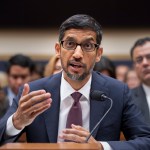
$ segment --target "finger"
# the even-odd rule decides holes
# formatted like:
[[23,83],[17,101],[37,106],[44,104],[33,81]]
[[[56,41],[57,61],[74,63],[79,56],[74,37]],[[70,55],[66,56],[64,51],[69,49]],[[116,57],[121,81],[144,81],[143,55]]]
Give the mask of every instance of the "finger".
[[[82,131],[73,129],[67,129],[63,130],[63,135],[62,133],[64,139],[65,138],[67,140],[71,140],[82,143],[86,143],[85,142],[90,133],[86,131]],[[96,143],[97,141],[91,136],[89,140],[88,139],[88,143]]]
[[27,95],[29,93],[30,89],[29,85],[27,84],[28,83],[24,84],[24,86],[21,97]]
[[36,90],[38,91],[33,91],[22,97],[21,100],[23,102],[25,102],[29,100],[35,96],[45,94],[47,92],[44,90]]
[[[85,131],[83,132],[79,132],[82,133],[82,136],[85,136],[85,141],[86,139],[90,134],[89,131],[82,127],[81,126],[72,124],[71,126],[74,130],[75,129],[82,131]],[[95,144],[96,140],[91,136],[89,140],[88,139],[88,143],[93,143],[94,142]]]
[[25,101],[27,102],[22,104],[23,109],[25,109],[30,108],[34,106],[35,108],[39,105],[35,105],[42,102],[50,98],[51,94],[49,93],[43,93],[45,94],[36,95],[32,97],[32,98],[27,101]]
[[58,138],[63,139],[69,141],[71,141],[79,143],[84,143],[85,141],[85,137],[81,137],[77,135],[73,134],[64,134],[64,133],[58,136],[60,137]]
[[40,114],[47,110],[47,109],[51,107],[51,103],[48,103],[39,109],[35,111],[33,111],[35,112],[31,114],[31,117],[35,118],[36,117]]
[[72,124],[71,127],[74,129],[80,130],[84,131],[89,132],[89,131],[81,126]]
[[34,111],[34,113],[42,110],[44,106],[45,107],[46,105],[46,107],[50,105],[51,105],[52,101],[52,99],[50,98],[47,99],[41,102],[31,106],[32,107],[27,107],[29,108],[24,111],[25,114],[29,114],[29,115],[33,113]]
[[87,137],[89,134],[89,132],[85,131],[81,130],[83,131],[75,129],[64,129],[63,132],[65,134],[72,134],[77,135],[83,137]]

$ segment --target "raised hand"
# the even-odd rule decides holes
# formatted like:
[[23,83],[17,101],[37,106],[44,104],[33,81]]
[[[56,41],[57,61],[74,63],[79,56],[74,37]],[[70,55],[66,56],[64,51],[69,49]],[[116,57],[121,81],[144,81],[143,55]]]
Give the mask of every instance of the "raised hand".
[[46,93],[46,91],[44,90],[33,91],[29,93],[30,89],[29,85],[27,84],[25,84],[24,87],[22,94],[22,95],[19,101],[19,105],[17,111],[14,113],[13,118],[13,123],[15,128],[19,130],[23,129],[26,126],[32,123],[36,117],[50,107],[52,102],[51,95],[50,93]]

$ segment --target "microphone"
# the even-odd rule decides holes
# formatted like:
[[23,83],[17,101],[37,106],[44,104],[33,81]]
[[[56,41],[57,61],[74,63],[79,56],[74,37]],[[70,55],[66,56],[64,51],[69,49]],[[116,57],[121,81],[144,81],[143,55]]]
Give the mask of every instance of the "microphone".
[[91,91],[90,96],[91,98],[97,101],[105,101],[107,97],[105,93],[101,91],[95,90],[93,91]]
[[92,135],[93,133],[100,124],[105,117],[109,112],[111,109],[113,104],[113,100],[111,98],[107,97],[105,93],[101,91],[95,90],[91,92],[90,97],[95,100],[97,101],[101,101],[110,100],[110,105],[108,109],[103,116],[94,127],[87,138],[86,137],[85,143],[87,143],[89,139]]

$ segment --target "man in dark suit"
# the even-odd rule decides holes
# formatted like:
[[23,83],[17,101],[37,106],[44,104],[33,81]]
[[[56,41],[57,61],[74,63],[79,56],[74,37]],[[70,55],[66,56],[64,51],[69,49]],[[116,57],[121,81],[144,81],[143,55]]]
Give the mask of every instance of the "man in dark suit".
[[7,73],[7,75],[8,85],[2,89],[6,96],[6,98],[5,105],[0,107],[5,107],[1,109],[3,109],[3,114],[2,112],[1,117],[3,117],[9,108],[12,104],[13,102],[13,98],[15,98],[17,96],[19,89],[20,86],[31,81],[31,76],[34,69],[34,63],[31,59],[31,58],[25,55],[21,54],[17,54],[13,56],[8,60]]
[[19,88],[22,85],[32,80],[31,79],[32,72],[34,68],[34,63],[31,59],[31,58],[25,55],[21,54],[17,54],[13,56],[8,60],[7,74],[8,84],[8,86],[3,88],[3,89],[9,100],[9,104],[11,107],[13,100],[13,98],[18,94]]
[[22,54],[17,54],[13,56],[8,60],[7,74],[8,78],[8,86],[3,89],[9,100],[9,103],[10,107],[13,101],[13,98],[18,94],[19,88],[22,85],[32,80],[31,79],[32,72],[34,68],[34,64],[30,57],[27,56]]
[[[94,90],[102,91],[113,100],[112,108],[89,139],[87,143],[94,143],[98,145],[100,150],[135,150],[139,149],[150,150],[150,127],[144,121],[142,114],[133,102],[129,91],[126,85],[114,79],[93,71],[94,64],[99,61],[103,51],[100,46],[102,38],[102,29],[98,22],[93,18],[87,15],[81,14],[72,16],[62,23],[59,32],[59,42],[55,44],[56,54],[60,57],[63,70],[62,72],[24,85],[21,89],[17,97],[14,101],[13,104],[0,124],[0,142],[3,143],[16,141],[20,134],[25,131],[27,135],[27,142],[38,142],[42,143],[47,142],[69,141],[81,143],[85,142],[91,131],[96,124],[104,115],[111,106],[110,100],[98,101],[94,98],[90,96],[90,91],[96,91]],[[78,123],[70,122],[72,123],[70,128],[66,128],[68,124],[72,108],[72,105],[77,108],[76,117],[73,117],[74,121],[78,117],[82,117],[82,122]],[[120,133],[121,129],[128,141],[119,141]],[[79,102],[71,95],[76,92],[80,95]],[[80,116],[77,115],[81,109]]]
[[138,39],[133,46],[131,50],[131,57],[134,63],[134,67],[141,82],[141,84],[139,87],[135,88],[132,90],[132,94],[133,98],[140,109],[141,109],[146,121],[148,121],[150,124],[150,37],[146,37],[144,38]]

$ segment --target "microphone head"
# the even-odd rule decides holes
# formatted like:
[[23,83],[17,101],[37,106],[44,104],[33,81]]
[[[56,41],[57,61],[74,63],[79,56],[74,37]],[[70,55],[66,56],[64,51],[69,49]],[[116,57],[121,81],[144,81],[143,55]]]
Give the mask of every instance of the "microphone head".
[[91,91],[90,95],[91,99],[93,99],[99,101],[104,101],[105,100],[104,96],[107,95],[103,92],[98,90],[95,90]]

